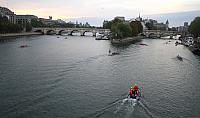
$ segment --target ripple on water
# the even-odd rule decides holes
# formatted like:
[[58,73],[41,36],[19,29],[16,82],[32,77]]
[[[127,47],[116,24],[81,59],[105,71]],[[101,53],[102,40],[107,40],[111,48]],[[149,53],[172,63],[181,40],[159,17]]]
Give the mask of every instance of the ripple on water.
[[[75,118],[80,117],[120,117],[135,117],[139,118],[148,117],[189,117],[194,118],[200,116],[199,110],[200,106],[199,102],[200,96],[199,81],[200,65],[200,58],[194,55],[186,48],[182,46],[174,46],[175,40],[168,44],[164,44],[167,40],[155,40],[145,39],[141,42],[149,45],[147,46],[142,46],[138,43],[127,46],[113,46],[107,41],[97,41],[89,37],[69,37],[64,41],[61,36],[58,40],[55,36],[37,36],[31,38],[27,37],[12,41],[1,43],[0,48],[0,52],[3,56],[0,59],[0,101],[2,101],[0,107],[0,117],[39,117],[43,118],[65,117]],[[125,108],[120,107],[121,111],[115,112],[118,104],[127,96],[130,85],[137,83],[142,90],[143,97],[140,104],[135,105],[134,110],[130,112],[125,111]],[[108,49],[114,51],[118,51],[121,55],[112,56],[108,56]],[[27,43],[32,46],[26,49],[18,48],[21,43]],[[175,58],[179,54],[185,58],[181,63]]]

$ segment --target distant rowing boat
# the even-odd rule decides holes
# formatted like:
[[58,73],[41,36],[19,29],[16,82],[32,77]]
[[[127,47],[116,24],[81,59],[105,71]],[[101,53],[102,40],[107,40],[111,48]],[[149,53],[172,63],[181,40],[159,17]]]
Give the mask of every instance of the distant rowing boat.
[[28,47],[28,45],[21,45],[20,48],[24,48]]
[[149,46],[147,44],[142,43],[139,45],[145,46]]
[[178,60],[183,61],[183,58],[182,57],[178,55],[177,58]]
[[121,53],[115,52],[111,53],[107,55],[110,56],[119,55]]

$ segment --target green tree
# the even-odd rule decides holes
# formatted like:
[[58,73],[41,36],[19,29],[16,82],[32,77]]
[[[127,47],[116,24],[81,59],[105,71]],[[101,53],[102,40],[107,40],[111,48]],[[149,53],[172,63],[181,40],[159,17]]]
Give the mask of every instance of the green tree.
[[0,33],[17,33],[22,31],[22,27],[20,25],[16,24],[10,23],[7,17],[4,16],[4,17],[0,15]]
[[114,38],[121,39],[126,38],[131,36],[132,32],[131,28],[129,24],[122,22],[118,22],[120,23],[114,23],[117,25],[112,25],[111,32],[112,30],[113,36]]
[[189,32],[194,35],[194,36],[196,39],[199,35],[200,37],[200,17],[196,17],[191,23],[189,27]]
[[32,29],[32,25],[30,23],[26,23],[26,32],[30,32]]
[[140,21],[132,21],[130,24],[132,30],[132,34],[133,36],[137,36],[138,34],[143,32],[143,27]]
[[45,23],[44,25],[40,20],[36,19],[32,19],[31,22],[32,27],[45,27]]
[[1,16],[0,14],[0,23],[3,24],[9,23],[9,21],[7,17],[5,16]]
[[112,21],[104,21],[103,24],[103,28],[106,29],[111,29],[112,25]]
[[112,22],[112,24],[116,24],[124,22],[123,21],[117,18],[115,18]]

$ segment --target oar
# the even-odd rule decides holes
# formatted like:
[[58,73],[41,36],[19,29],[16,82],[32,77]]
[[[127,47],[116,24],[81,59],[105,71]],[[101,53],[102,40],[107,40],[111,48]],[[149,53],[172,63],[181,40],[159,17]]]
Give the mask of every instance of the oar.
[[139,87],[140,95],[140,96],[144,98],[144,94],[142,94],[142,92],[140,88]]
[[127,98],[131,95],[127,94],[129,95],[125,98]]

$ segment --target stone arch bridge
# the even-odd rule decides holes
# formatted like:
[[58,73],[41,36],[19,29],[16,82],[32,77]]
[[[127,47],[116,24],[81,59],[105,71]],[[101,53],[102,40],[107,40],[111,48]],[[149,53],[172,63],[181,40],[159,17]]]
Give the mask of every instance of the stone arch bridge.
[[147,37],[149,38],[153,36],[156,37],[160,38],[161,37],[168,36],[172,36],[181,35],[182,33],[175,31],[169,31],[155,30],[147,30],[143,31],[143,34]]
[[90,32],[94,35],[92,36],[96,36],[97,33],[104,34],[104,35],[108,35],[110,32],[110,30],[109,29],[105,29],[89,28],[33,28],[32,31],[35,32],[40,32],[44,34],[50,34],[50,32],[53,32],[55,34],[60,35],[64,32],[66,32],[70,35],[71,35],[75,32],[78,32],[82,35],[80,36],[85,36],[86,31],[87,32]]

